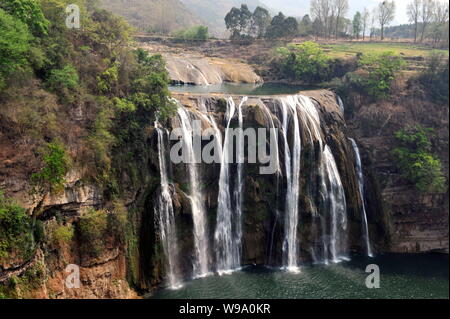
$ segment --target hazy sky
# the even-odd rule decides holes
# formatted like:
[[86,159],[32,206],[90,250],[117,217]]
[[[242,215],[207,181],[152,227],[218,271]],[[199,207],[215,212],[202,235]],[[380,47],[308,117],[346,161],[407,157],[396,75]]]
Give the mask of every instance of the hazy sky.
[[[298,16],[302,16],[307,13],[309,13],[309,8],[310,0],[260,0],[264,3],[275,10],[281,10],[287,15]],[[358,11],[362,11],[366,7],[371,9],[378,5],[378,4],[384,0],[349,0],[349,6],[350,8],[348,16],[350,18]],[[394,0],[396,4],[396,15],[395,19],[392,24],[393,25],[408,23],[408,20],[406,12],[407,4],[412,0]]]

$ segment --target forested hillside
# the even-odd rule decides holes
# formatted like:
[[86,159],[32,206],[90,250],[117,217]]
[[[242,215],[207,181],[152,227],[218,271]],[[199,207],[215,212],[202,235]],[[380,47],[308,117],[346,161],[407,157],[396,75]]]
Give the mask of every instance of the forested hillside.
[[213,31],[220,31],[220,33],[224,33],[225,29],[224,17],[232,7],[239,7],[243,4],[247,4],[250,10],[254,10],[258,6],[262,7],[267,8],[261,1],[257,0],[215,0],[213,6],[210,0],[179,0],[186,5],[188,9],[204,19]]
[[[90,0],[1,0],[0,5],[0,159],[0,282],[0,297],[25,297],[46,280],[53,290],[45,292],[46,297],[60,295],[63,283],[58,277],[68,260],[86,265],[110,252],[105,245],[113,243],[115,254],[119,256],[128,237],[123,237],[127,221],[126,211],[120,208],[127,183],[118,183],[116,178],[123,173],[132,177],[133,183],[139,184],[140,172],[127,164],[136,155],[138,162],[145,159],[146,148],[142,146],[157,112],[163,118],[172,107],[168,99],[167,78],[164,62],[160,56],[150,56],[142,50],[134,50],[130,44],[130,28],[124,20],[104,10],[95,9]],[[51,212],[47,210],[49,201],[61,195],[77,179],[76,188],[87,190],[92,184],[99,188],[100,195],[95,197],[104,199],[112,205],[110,209],[100,210],[90,209],[86,216],[86,226],[71,214]],[[69,29],[66,25],[66,7],[74,2],[81,7],[81,29]],[[97,295],[128,287],[123,283],[124,273],[114,272],[119,280],[114,287],[105,289]],[[27,270],[27,275],[16,281],[14,285],[4,285],[4,279]],[[89,228],[92,219],[108,223],[109,227],[102,230]],[[77,240],[80,251],[73,253],[68,247]],[[45,265],[40,261],[41,251],[52,261]],[[116,296],[126,296],[122,289]],[[52,271],[46,276],[46,267]],[[111,259],[106,255],[104,263]],[[116,230],[111,233],[109,225]],[[88,290],[73,293],[83,294]],[[112,259],[113,264],[121,260]]]
[[186,7],[180,0],[100,0],[101,6],[107,10],[124,17],[129,23],[141,31],[168,34],[173,31],[180,29],[188,28],[197,25],[205,24],[205,21]]

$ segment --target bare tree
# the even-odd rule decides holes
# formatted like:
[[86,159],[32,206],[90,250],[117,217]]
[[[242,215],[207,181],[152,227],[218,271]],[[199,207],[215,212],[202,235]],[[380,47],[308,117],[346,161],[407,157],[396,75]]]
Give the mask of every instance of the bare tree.
[[363,41],[365,40],[366,30],[369,22],[370,14],[369,10],[366,8],[364,8],[363,15],[362,15],[363,33]]
[[372,40],[372,39],[375,34],[375,26],[377,18],[378,12],[377,8],[374,8],[372,13],[371,15],[370,26],[371,24],[370,33],[370,40]]
[[311,0],[310,11],[311,15],[315,21],[317,19],[316,28],[320,26],[321,30],[315,30],[316,34],[320,34],[327,35],[329,34],[328,30],[329,30],[331,15],[331,0]]
[[407,9],[407,14],[410,22],[414,23],[414,43],[416,43],[417,42],[418,26],[420,11],[422,4],[422,0],[413,0],[408,4]]
[[378,20],[381,30],[381,40],[384,40],[384,31],[385,27],[389,25],[393,20],[395,16],[395,2],[386,0],[386,1],[381,2],[378,6],[377,10],[378,16]]
[[348,1],[349,0],[334,0],[333,6],[336,18],[335,25],[335,37],[338,39],[340,18],[345,16],[347,13],[349,8]]
[[436,45],[443,39],[447,39],[448,44],[448,38],[449,8],[449,2],[445,1],[435,1],[433,20],[433,28],[432,32],[434,45]]
[[425,35],[426,30],[433,17],[434,13],[435,1],[431,0],[423,0],[419,16],[420,18],[421,26],[422,26],[420,42],[423,42]]

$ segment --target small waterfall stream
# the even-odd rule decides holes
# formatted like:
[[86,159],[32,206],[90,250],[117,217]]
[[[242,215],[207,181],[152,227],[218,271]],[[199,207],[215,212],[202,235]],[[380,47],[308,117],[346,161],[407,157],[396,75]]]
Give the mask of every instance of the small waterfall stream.
[[209,271],[209,251],[207,233],[207,225],[204,198],[203,193],[199,185],[200,179],[197,163],[199,159],[195,158],[201,154],[195,154],[193,143],[193,128],[191,124],[191,119],[188,112],[183,106],[179,105],[178,109],[178,113],[181,123],[182,137],[184,149],[188,152],[182,155],[185,157],[188,168],[189,176],[190,191],[188,195],[191,205],[194,227],[195,257],[193,265],[194,272],[194,277],[202,277],[208,275]]
[[325,199],[325,211],[328,212],[329,220],[327,227],[328,228],[329,248],[325,250],[329,252],[329,256],[326,256],[326,261],[330,258],[332,262],[336,263],[346,258],[347,248],[347,216],[345,195],[344,190],[334,157],[328,145],[326,145],[323,152],[321,169],[322,173],[322,193]]
[[[297,240],[298,230],[298,208],[300,173],[301,145],[299,123],[297,113],[297,99],[293,96],[279,98],[282,109],[282,120],[283,136],[285,152],[285,165],[287,188],[286,192],[285,217],[285,235],[283,245],[283,266],[289,271],[298,272],[298,244]],[[293,124],[293,137],[292,148],[289,147],[288,135],[289,129],[289,119]]]
[[362,204],[362,210],[363,230],[366,248],[366,252],[369,257],[373,256],[372,248],[371,247],[368,226],[368,221],[366,211],[365,202],[364,183],[364,179],[360,154],[359,149],[354,139],[349,138],[352,144],[354,150],[356,162],[356,170],[358,178],[359,192]]
[[157,123],[155,123],[158,136],[158,149],[161,185],[161,191],[158,196],[157,203],[155,207],[155,220],[157,225],[159,225],[159,229],[162,245],[166,258],[167,275],[170,288],[175,289],[182,287],[179,269],[178,254],[179,253],[178,246],[177,232],[176,228],[172,198],[169,187],[167,163],[166,164],[167,145],[164,136],[168,136],[168,132],[166,130],[159,128]]
[[[241,249],[242,227],[241,223],[242,207],[243,198],[242,197],[243,186],[242,173],[244,158],[243,136],[240,132],[238,136],[238,141],[236,158],[238,163],[237,168],[237,178],[232,192],[230,168],[230,164],[233,160],[233,144],[230,126],[232,120],[236,112],[236,106],[231,96],[227,101],[226,126],[223,150],[219,181],[219,191],[218,200],[217,221],[215,233],[216,267],[219,274],[225,274],[237,269],[241,266]],[[242,106],[248,98],[244,97],[239,105],[237,109],[239,126],[242,130],[243,121],[242,114]]]

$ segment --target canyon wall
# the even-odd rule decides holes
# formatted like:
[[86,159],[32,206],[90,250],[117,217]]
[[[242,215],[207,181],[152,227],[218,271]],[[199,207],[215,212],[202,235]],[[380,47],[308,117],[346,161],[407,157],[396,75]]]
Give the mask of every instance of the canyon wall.
[[[320,117],[320,136],[330,148],[335,158],[345,192],[348,222],[348,253],[365,253],[360,200],[355,169],[355,155],[348,137],[355,138],[361,150],[366,190],[366,204],[370,237],[375,253],[390,252],[409,252],[448,251],[448,194],[421,195],[400,176],[393,163],[390,151],[395,144],[392,137],[394,131],[403,126],[402,117],[413,123],[417,116],[425,116],[424,120],[431,126],[442,127],[437,133],[443,165],[448,177],[448,131],[448,110],[439,109],[431,103],[424,105],[407,96],[399,97],[396,104],[366,105],[346,109],[347,126],[335,94],[329,91],[321,90],[301,93],[310,97]],[[19,258],[1,266],[0,285],[10,285],[7,280],[33,274],[37,279],[25,289],[10,288],[14,297],[61,298],[132,298],[137,296],[136,291],[143,293],[165,284],[167,268],[159,234],[155,226],[155,202],[160,186],[157,131],[150,131],[145,146],[145,156],[134,164],[140,175],[139,182],[133,182],[131,176],[124,173],[121,180],[125,196],[123,202],[127,212],[126,238],[112,234],[105,235],[100,251],[93,255],[86,248],[87,244],[77,231],[70,242],[60,245],[45,241],[33,244],[33,254],[27,258]],[[83,178],[83,169],[74,167],[68,175],[64,191],[57,194],[36,195],[30,193],[29,175],[39,167],[35,157],[25,142],[1,133],[1,185],[7,195],[16,198],[34,219],[43,222],[45,231],[50,235],[52,226],[62,222],[79,230],[80,219],[92,209],[103,209],[109,214],[114,214],[121,209],[109,203],[102,187]],[[284,219],[283,213],[284,193],[277,193],[277,183],[284,183],[274,175],[259,175],[259,164],[245,165],[245,178],[243,215],[242,263],[281,265],[283,257]],[[313,143],[303,145],[300,187],[298,236],[300,244],[299,257],[302,262],[314,262],[322,252],[318,240],[321,236],[315,212],[320,206],[316,201],[322,195],[313,193],[318,168],[314,158],[319,145],[317,140]],[[187,193],[189,189],[185,164],[171,166],[173,201],[179,241],[181,272],[185,278],[191,277],[194,246],[192,210]],[[219,94],[205,95],[177,94],[175,98],[192,114],[202,113],[212,115],[223,133],[226,113],[226,97]],[[212,243],[216,219],[220,164],[208,164],[201,167],[201,181],[206,207],[209,239]],[[243,109],[244,127],[268,127],[266,110],[274,112],[280,102],[275,96],[249,97]],[[81,289],[66,288],[67,264],[80,265]],[[179,121],[175,115],[166,128],[179,127]],[[308,141],[308,130],[301,126],[301,141]],[[271,115],[276,127],[281,125],[277,116]],[[242,96],[233,96],[236,103],[242,100]],[[426,113],[424,109],[436,111]]]

